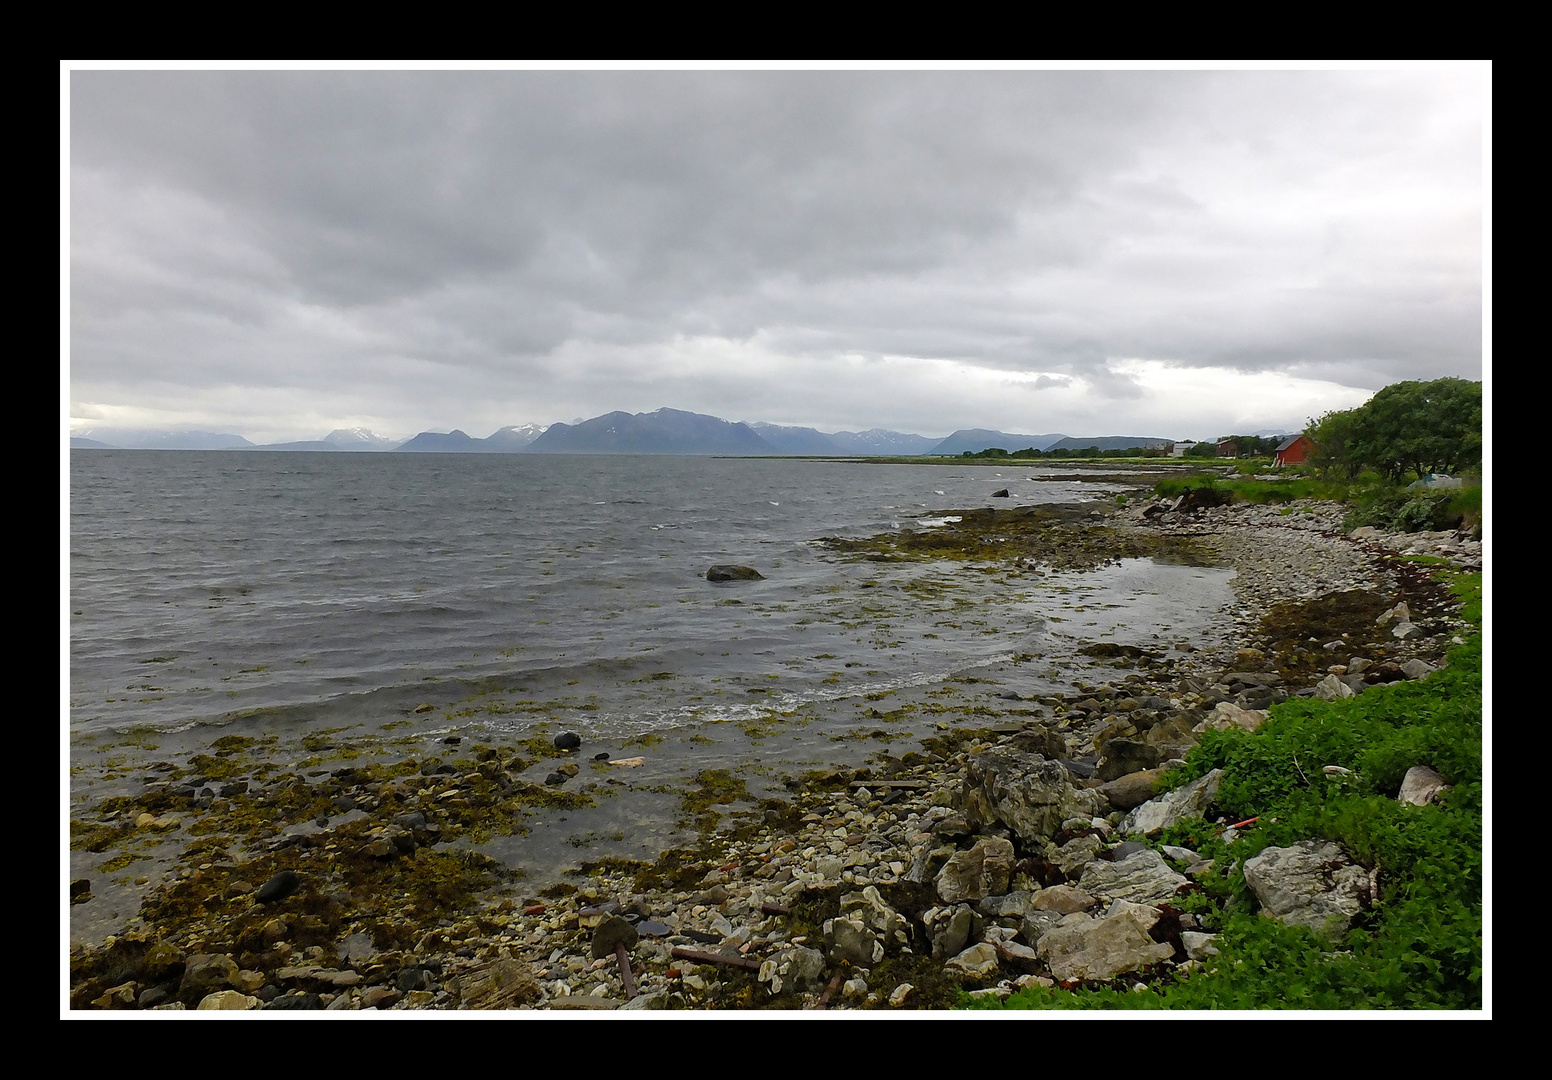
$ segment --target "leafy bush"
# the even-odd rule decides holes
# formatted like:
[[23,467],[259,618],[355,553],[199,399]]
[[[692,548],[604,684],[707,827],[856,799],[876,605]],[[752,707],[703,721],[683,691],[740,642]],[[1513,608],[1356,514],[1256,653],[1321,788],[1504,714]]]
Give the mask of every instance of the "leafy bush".
[[1450,514],[1451,498],[1449,494],[1441,492],[1412,498],[1399,509],[1392,521],[1392,529],[1401,532],[1438,531],[1457,527],[1460,520],[1459,516]]

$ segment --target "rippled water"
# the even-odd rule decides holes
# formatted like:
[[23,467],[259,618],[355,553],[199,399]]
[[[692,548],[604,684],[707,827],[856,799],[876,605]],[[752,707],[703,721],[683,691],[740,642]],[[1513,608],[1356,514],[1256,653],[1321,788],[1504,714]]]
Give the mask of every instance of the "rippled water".
[[[988,504],[990,492],[1021,479],[1016,470],[704,458],[98,451],[72,454],[70,499],[71,723],[75,731],[224,723],[249,710],[385,709],[536,681],[613,682],[641,666],[695,681],[780,674],[789,693],[835,693],[830,664],[812,673],[790,664],[792,653],[867,653],[868,667],[898,678],[941,672],[1009,648],[982,633],[939,627],[936,639],[906,634],[897,646],[875,648],[890,630],[871,628],[863,641],[845,626],[869,615],[835,596],[836,587],[878,574],[877,567],[840,563],[809,542],[824,535],[875,533],[937,509]],[[684,685],[605,711],[612,723],[639,726],[681,709]],[[1076,482],[1022,484],[1014,503],[1104,496],[1106,489]],[[710,585],[700,575],[718,561],[752,564],[768,577],[762,582]],[[931,604],[895,603],[905,617],[926,617]]]
[[[643,754],[647,763],[595,808],[533,823],[531,834],[494,840],[491,852],[524,868],[561,867],[584,841],[596,853],[651,857],[673,838],[674,790],[703,767],[734,768],[771,786],[811,765],[856,762],[880,747],[875,736],[916,737],[946,723],[976,721],[1008,703],[997,696],[1067,690],[1092,664],[1075,656],[1079,643],[1100,639],[1159,648],[1207,633],[1230,596],[1227,571],[1130,559],[1090,572],[1008,573],[1008,568],[937,562],[880,563],[839,557],[813,540],[932,525],[954,509],[1113,498],[1115,487],[1042,468],[1040,483],[1020,468],[756,459],[80,450],[71,454],[69,715],[73,806],[138,787],[145,763],[200,751],[222,734],[280,735],[282,747],[318,730],[377,740],[392,755],[445,753],[449,734],[490,742],[577,730],[588,753]],[[104,932],[132,901],[73,910],[73,932]],[[719,561],[753,565],[766,580],[712,584],[702,575]],[[72,851],[73,873],[92,872],[91,857]],[[887,734],[873,716],[893,709]]]

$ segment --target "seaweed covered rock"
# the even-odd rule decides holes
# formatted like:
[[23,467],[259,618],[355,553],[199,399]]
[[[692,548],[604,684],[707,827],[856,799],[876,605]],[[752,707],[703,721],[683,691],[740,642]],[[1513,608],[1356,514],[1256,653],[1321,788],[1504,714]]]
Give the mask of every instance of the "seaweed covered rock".
[[705,577],[710,582],[719,582],[753,580],[764,580],[764,576],[756,570],[749,566],[730,564],[718,564],[710,567],[706,572]]

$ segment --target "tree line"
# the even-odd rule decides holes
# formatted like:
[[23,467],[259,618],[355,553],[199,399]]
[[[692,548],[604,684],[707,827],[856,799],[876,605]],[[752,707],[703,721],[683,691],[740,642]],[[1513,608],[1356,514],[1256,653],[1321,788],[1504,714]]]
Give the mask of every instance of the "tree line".
[[1455,475],[1480,469],[1482,454],[1482,383],[1452,377],[1427,382],[1399,382],[1381,390],[1363,406],[1350,410],[1329,412],[1310,422],[1305,432],[1317,445],[1311,461],[1325,472],[1340,471],[1351,480],[1368,468],[1377,471],[1395,484],[1415,473],[1419,477],[1432,473]]

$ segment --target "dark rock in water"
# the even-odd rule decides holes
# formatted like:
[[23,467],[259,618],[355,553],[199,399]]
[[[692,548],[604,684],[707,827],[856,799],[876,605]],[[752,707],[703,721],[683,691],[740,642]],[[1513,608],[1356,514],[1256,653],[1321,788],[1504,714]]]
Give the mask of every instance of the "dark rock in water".
[[751,567],[731,564],[718,564],[710,567],[706,573],[706,579],[711,582],[719,582],[741,580],[764,580],[764,576]]
[[593,760],[598,761],[604,761],[609,760],[610,756],[606,751],[598,754],[594,755]]
[[571,750],[580,747],[581,743],[580,737],[576,734],[571,732],[567,732],[555,737],[553,741],[554,746],[558,749],[565,750]]
[[90,893],[90,880],[86,878],[75,879],[70,882],[70,897],[74,899]]
[[570,778],[561,772],[552,772],[545,777],[544,783],[548,786],[558,786],[563,784]]
[[295,871],[287,870],[274,875],[260,887],[254,897],[257,903],[268,903],[281,900],[294,894],[301,886],[301,878]]
[[1010,497],[1009,489],[1003,488],[992,493],[991,497],[998,498],[1006,498]]
[[451,735],[442,739],[442,743],[450,745],[456,745],[460,744],[462,740],[460,736]]

